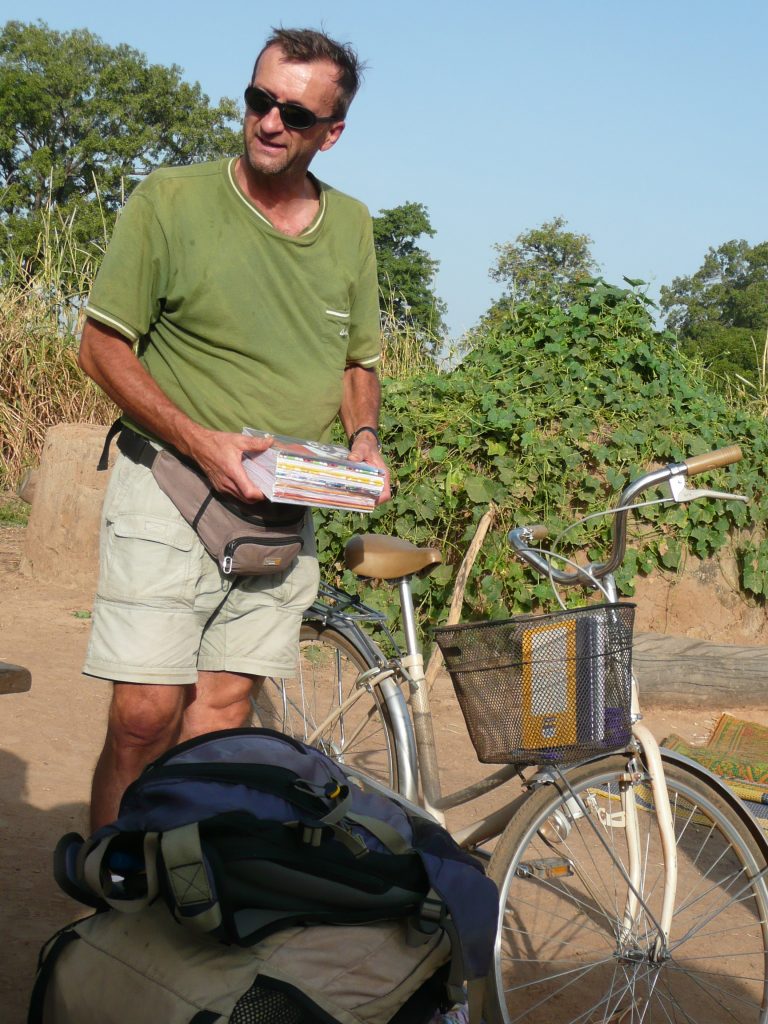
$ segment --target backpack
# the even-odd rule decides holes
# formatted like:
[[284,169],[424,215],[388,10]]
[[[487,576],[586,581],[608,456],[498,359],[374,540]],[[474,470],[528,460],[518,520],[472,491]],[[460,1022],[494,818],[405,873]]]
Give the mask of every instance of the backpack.
[[341,766],[315,748],[269,729],[235,729],[206,734],[176,746],[154,761],[124,793],[117,820],[86,839],[71,833],[60,841],[55,854],[55,876],[66,893],[94,907],[136,913],[161,896],[178,922],[230,944],[247,948],[286,928],[311,925],[356,925],[385,920],[404,920],[411,943],[424,942],[440,930],[451,938],[450,996],[457,998],[462,982],[479,983],[490,969],[497,922],[498,892],[478,861],[465,851],[425,812],[391,793],[372,790],[362,777],[347,775]]
[[360,926],[315,926],[284,929],[249,947],[225,946],[209,936],[193,932],[175,922],[161,901],[130,915],[112,910],[97,913],[63,930],[45,946],[29,1007],[28,1024],[135,1024],[136,1020],[150,1024],[387,1024],[428,1024],[443,995],[451,944],[444,933],[436,933],[418,948],[409,945],[404,921],[390,921]]

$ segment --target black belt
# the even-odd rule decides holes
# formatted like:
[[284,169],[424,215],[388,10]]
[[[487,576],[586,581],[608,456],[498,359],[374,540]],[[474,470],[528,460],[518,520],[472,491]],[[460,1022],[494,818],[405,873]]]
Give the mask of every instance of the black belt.
[[[117,436],[117,446],[120,452],[132,461],[151,469],[159,451],[150,443],[148,439],[123,423],[122,419],[117,419],[108,430],[97,468],[98,472],[108,470],[109,448],[114,437]],[[168,449],[181,461],[198,469],[175,450]]]

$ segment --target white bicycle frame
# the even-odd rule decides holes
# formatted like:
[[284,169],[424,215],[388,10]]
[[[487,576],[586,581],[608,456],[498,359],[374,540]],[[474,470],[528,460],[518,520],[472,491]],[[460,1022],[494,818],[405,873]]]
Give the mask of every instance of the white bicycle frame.
[[[395,751],[398,761],[400,795],[414,805],[419,805],[444,825],[444,811],[470,802],[520,774],[514,765],[508,765],[479,782],[447,796],[442,796],[431,712],[417,630],[409,576],[398,581],[406,654],[383,668],[373,668],[361,674],[354,692],[322,722],[306,740],[312,744],[366,692],[379,685],[387,706],[395,739]],[[642,490],[663,482],[669,485],[672,500],[684,501],[703,496],[743,500],[742,496],[687,488],[686,476],[738,460],[742,454],[735,447],[704,455],[647,474],[625,490],[615,526],[613,550],[607,563],[560,574],[532,549],[523,552],[531,565],[565,585],[591,579],[611,603],[618,601],[613,569],[620,563],[626,541],[625,513]],[[653,950],[653,960],[660,961],[667,957],[677,889],[678,871],[674,822],[659,745],[648,728],[642,724],[637,683],[633,675],[631,687],[631,744],[626,753],[641,752],[652,791],[664,862],[664,886],[660,917],[651,917],[659,931]],[[622,823],[626,831],[628,864],[625,876],[628,887],[621,938],[629,937],[640,912],[642,876],[639,820],[633,773],[629,770],[620,794]],[[518,804],[528,792],[453,834],[461,846],[474,847],[500,835]],[[548,766],[539,770],[527,783],[534,786],[559,779],[568,790],[568,775]],[[541,527],[518,530],[529,542],[547,535]],[[411,711],[410,717],[397,679],[408,683]],[[581,816],[589,812],[573,791],[571,801]],[[606,842],[593,823],[598,839]]]
[[[491,777],[446,797],[441,797],[435,740],[422,656],[419,652],[410,582],[408,577],[399,582],[400,594],[407,653],[393,666],[370,669],[359,676],[354,692],[323,721],[305,741],[312,744],[333,725],[367,692],[378,686],[382,688],[395,735],[401,783],[399,795],[421,807],[444,825],[444,810],[467,803],[518,774],[513,766],[505,767]],[[655,955],[662,958],[668,945],[677,887],[677,855],[672,814],[659,745],[648,728],[642,724],[637,684],[633,676],[631,704],[632,736],[642,754],[648,770],[664,858],[664,890]],[[628,843],[627,900],[624,915],[624,931],[628,936],[638,915],[642,881],[638,815],[633,786],[628,784],[621,789],[622,815]],[[517,801],[513,801],[453,835],[460,845],[470,846],[500,835]],[[397,700],[387,691],[393,689],[403,696],[394,678],[399,674],[409,686],[413,728],[408,728],[403,719],[403,702]],[[548,768],[537,779],[542,782],[551,777]],[[606,578],[607,589],[615,588],[612,578]],[[411,722],[406,709],[405,718],[409,727]],[[346,739],[352,746],[355,735]]]

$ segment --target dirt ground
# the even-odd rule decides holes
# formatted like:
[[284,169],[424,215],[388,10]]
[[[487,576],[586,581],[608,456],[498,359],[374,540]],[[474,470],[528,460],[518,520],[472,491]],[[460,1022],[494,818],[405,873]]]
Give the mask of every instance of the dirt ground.
[[[82,913],[82,908],[59,891],[51,873],[51,854],[57,839],[67,831],[86,831],[87,806],[91,775],[105,729],[109,685],[79,674],[90,626],[84,614],[90,608],[91,594],[87,587],[67,588],[58,584],[33,582],[18,571],[23,530],[0,527],[0,660],[26,666],[32,672],[32,689],[26,693],[0,696],[0,942],[0,1019],[6,1024],[21,1024],[26,1018],[26,1006],[39,948],[54,931]],[[437,681],[433,695],[441,763],[447,765],[446,789],[456,789],[487,772],[476,760],[446,676]],[[659,738],[674,730],[695,742],[703,741],[721,710],[768,724],[768,696],[764,708],[646,709],[646,720]],[[767,643],[753,625],[741,636],[717,636],[716,621],[699,634],[702,638]],[[656,620],[645,622],[645,629],[662,629],[670,624],[667,598],[651,603]]]

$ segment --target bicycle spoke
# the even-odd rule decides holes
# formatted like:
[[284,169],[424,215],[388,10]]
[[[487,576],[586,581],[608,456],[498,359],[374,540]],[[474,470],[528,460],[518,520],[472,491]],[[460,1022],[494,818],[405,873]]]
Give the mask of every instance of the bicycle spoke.
[[[500,880],[504,910],[496,982],[502,994],[503,1024],[672,1024],[768,1024],[766,970],[768,895],[756,862],[739,859],[749,855],[743,833],[724,802],[713,804],[706,786],[680,769],[670,770],[668,784],[678,850],[680,898],[676,901],[667,956],[657,961],[657,920],[663,896],[664,874],[659,832],[650,793],[644,791],[639,802],[639,858],[636,873],[638,897],[630,930],[621,926],[630,886],[626,819],[616,812],[619,778],[627,777],[621,758],[615,757],[616,768],[599,783],[589,780],[602,769],[586,765],[573,775],[582,813],[558,829],[568,796],[539,791],[527,817],[517,838],[511,831],[497,847],[490,870],[501,856],[512,857]],[[562,877],[546,875],[559,864],[566,870]],[[520,875],[520,865],[539,875]]]

